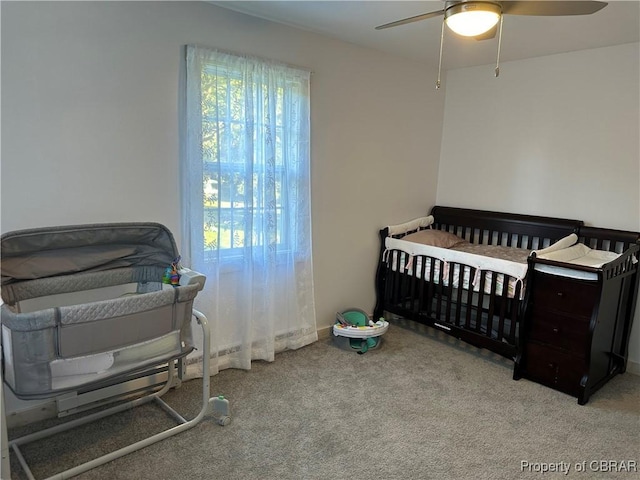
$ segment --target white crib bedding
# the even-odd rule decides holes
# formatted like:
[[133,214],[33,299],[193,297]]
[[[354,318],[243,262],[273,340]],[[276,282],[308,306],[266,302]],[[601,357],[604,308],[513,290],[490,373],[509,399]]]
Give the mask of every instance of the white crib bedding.
[[[538,258],[553,260],[571,265],[587,266],[598,268],[619,257],[619,253],[592,249],[583,244],[577,242],[578,238],[574,233],[559,240],[547,248],[535,251],[503,246],[474,244],[462,241],[449,248],[444,248],[391,237],[386,237],[385,244],[387,251],[399,250],[401,255],[400,264],[400,271],[426,279],[431,278],[431,264],[434,263],[433,281],[438,283],[440,275],[440,264],[444,265],[443,276],[443,284],[448,286],[450,264],[454,264],[452,287],[478,291],[480,287],[479,276],[481,271],[486,271],[484,292],[490,295],[493,273],[497,272],[495,294],[502,295],[505,274],[509,276],[508,295],[511,299],[515,295],[516,285],[521,284],[520,297],[524,296],[524,286],[527,269],[527,257],[534,251]],[[568,277],[592,281],[597,280],[597,273],[574,269],[570,267],[536,264],[536,270]],[[422,268],[422,255],[439,259],[443,263],[427,260],[426,268]],[[397,252],[393,252],[392,268],[395,270]],[[460,282],[460,264],[464,265],[462,272],[462,282]],[[476,268],[476,274],[471,278],[471,267]]]
[[[392,268],[399,264],[399,271],[429,280],[431,276],[431,269],[434,264],[433,279],[435,283],[439,282],[440,274],[440,265],[443,265],[442,279],[443,285],[480,292],[480,272],[486,271],[483,293],[503,295],[504,281],[506,274],[508,279],[507,290],[509,298],[515,297],[518,283],[520,287],[519,295],[521,299],[524,292],[524,281],[527,270],[527,260],[530,250],[501,246],[494,246],[466,243],[461,243],[449,248],[444,248],[421,244],[391,237],[387,237],[385,244],[387,251],[391,251],[392,259]],[[494,272],[496,274],[495,291],[491,289]],[[422,256],[427,256],[426,263],[423,269]],[[427,257],[437,258],[442,262],[435,262]],[[472,267],[476,269],[476,273],[472,277],[471,272]],[[397,254],[402,255],[398,264],[397,260]],[[448,285],[452,276],[452,285]]]

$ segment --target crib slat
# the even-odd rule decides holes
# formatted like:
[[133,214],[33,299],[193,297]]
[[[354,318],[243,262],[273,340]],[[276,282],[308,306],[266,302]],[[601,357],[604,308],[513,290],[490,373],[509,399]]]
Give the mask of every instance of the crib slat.
[[452,301],[451,296],[453,292],[453,285],[451,282],[451,273],[448,266],[445,273],[445,262],[438,260],[440,268],[439,275],[437,293],[438,291],[438,301],[440,305],[440,314],[444,316],[445,321],[449,321],[450,315],[446,313],[447,310],[451,311],[451,303]]
[[[476,307],[475,306],[477,316],[475,329],[477,332],[481,332],[482,326],[482,318],[484,299],[484,292],[486,277],[486,271],[480,270],[480,282],[478,290],[478,299]],[[472,291],[474,287],[473,285],[470,285],[470,290]]]
[[471,284],[473,277],[475,273],[475,268],[469,266],[468,279],[465,272],[466,269],[460,264],[461,273],[461,277],[459,280],[459,287],[460,291],[466,283],[470,286],[470,290],[467,290],[467,295],[465,323],[465,328],[470,330],[471,324],[471,312],[472,310],[471,305],[472,299],[469,297],[472,296]]
[[498,340],[500,341],[504,338],[505,320],[507,307],[508,291],[508,280],[506,277],[503,282],[502,288],[502,292],[500,297],[500,310],[498,326]]
[[453,316],[452,323],[456,325],[460,325],[461,319],[460,309],[459,307],[461,300],[461,291],[454,282],[455,281],[456,271],[457,266],[454,262],[449,265],[449,281],[450,295],[449,301]]
[[410,279],[406,269],[404,275],[400,275],[399,280],[400,278],[399,285],[399,292],[398,301],[402,303],[403,308],[407,308],[406,304],[405,299],[407,295],[407,291],[409,287],[408,284],[410,281]]
[[493,329],[493,319],[495,308],[495,294],[497,286],[497,279],[498,275],[494,272],[492,275],[490,291],[491,293],[489,297],[489,303],[487,325],[487,334],[490,335],[490,333]]
[[412,270],[412,274],[408,276],[408,289],[409,287],[408,296],[409,300],[407,306],[411,311],[416,311],[416,307],[415,303],[417,300],[415,292],[416,292],[416,287],[417,279],[419,279],[418,263],[419,263],[418,257],[414,257],[413,260]]
[[429,262],[428,263],[429,276],[425,280],[428,290],[428,299],[425,311],[429,314],[433,314],[433,301],[438,298],[438,286],[436,280],[435,274],[435,270],[436,266],[435,259],[431,257],[425,257],[425,262]]
[[[437,292],[436,286],[434,285],[433,278],[431,275],[428,284],[428,299],[427,310],[428,312],[432,312],[433,308],[432,303],[433,299],[437,297],[438,293]],[[433,262],[433,259],[430,259],[431,262]],[[434,268],[432,264],[432,269]]]
[[392,277],[391,286],[391,294],[392,302],[397,303],[400,299],[400,275],[401,257],[400,252],[394,251],[394,268],[392,272],[391,279]]
[[[438,259],[431,258],[432,264],[431,281],[432,283],[436,282],[436,304],[435,319],[441,319],[442,298],[444,297],[443,292],[443,266],[442,262]],[[436,281],[435,279],[435,274],[436,264],[438,267],[438,276]]]
[[424,277],[425,279],[425,273],[427,266],[426,267],[427,258],[421,255],[421,263],[422,267],[419,273],[418,286],[418,303],[416,312],[418,313],[424,311],[424,294],[425,286],[429,284],[429,282],[425,282]]
[[519,299],[520,299],[522,284],[521,286],[521,282],[516,282],[514,294],[512,298],[510,299],[511,303],[511,320],[510,324],[509,337],[508,341],[511,343],[515,343],[515,340],[517,336],[517,326],[520,322],[520,318],[521,314],[520,305]]

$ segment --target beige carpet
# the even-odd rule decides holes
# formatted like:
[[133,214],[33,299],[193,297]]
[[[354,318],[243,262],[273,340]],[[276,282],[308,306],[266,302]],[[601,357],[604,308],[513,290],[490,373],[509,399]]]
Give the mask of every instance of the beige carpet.
[[[640,478],[640,473],[602,472],[600,461],[634,461],[640,466],[640,377],[629,374],[619,375],[592,396],[587,406],[579,406],[574,398],[526,380],[512,381],[512,363],[487,351],[480,350],[412,322],[394,321],[379,347],[360,356],[348,348],[345,339],[327,338],[300,350],[279,354],[273,363],[255,362],[251,371],[225,370],[212,379],[212,394],[224,393],[231,401],[233,422],[224,428],[207,418],[193,429],[77,477],[83,479],[456,479],[573,478],[577,479]],[[23,448],[38,480],[172,424],[158,407],[143,407]],[[200,381],[191,381],[164,397],[169,403],[194,415],[199,410]],[[13,458],[14,479],[25,478]],[[569,467],[568,474],[538,471]],[[21,435],[25,429],[15,430],[9,436]]]

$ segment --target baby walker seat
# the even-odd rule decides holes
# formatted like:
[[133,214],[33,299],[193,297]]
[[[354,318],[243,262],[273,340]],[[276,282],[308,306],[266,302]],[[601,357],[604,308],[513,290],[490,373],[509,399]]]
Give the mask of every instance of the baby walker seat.
[[382,318],[374,323],[366,312],[357,308],[351,308],[336,314],[336,322],[333,327],[333,332],[334,336],[340,336],[348,338],[351,348],[357,350],[359,354],[364,354],[370,349],[376,348],[379,344],[380,338],[388,329],[389,323]]

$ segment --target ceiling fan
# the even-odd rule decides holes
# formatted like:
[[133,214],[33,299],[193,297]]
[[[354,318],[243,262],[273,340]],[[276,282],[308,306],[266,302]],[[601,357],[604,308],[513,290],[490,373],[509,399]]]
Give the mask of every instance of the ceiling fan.
[[495,72],[495,76],[499,76],[499,58],[501,43],[503,15],[561,16],[593,14],[606,6],[608,2],[594,1],[540,1],[520,0],[513,1],[467,0],[459,1],[446,1],[443,9],[391,22],[375,27],[380,30],[407,24],[439,16],[443,16],[441,35],[438,79],[436,83],[436,88],[440,88],[440,75],[445,25],[457,34],[479,40],[493,39],[498,31],[498,52]]

